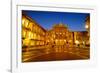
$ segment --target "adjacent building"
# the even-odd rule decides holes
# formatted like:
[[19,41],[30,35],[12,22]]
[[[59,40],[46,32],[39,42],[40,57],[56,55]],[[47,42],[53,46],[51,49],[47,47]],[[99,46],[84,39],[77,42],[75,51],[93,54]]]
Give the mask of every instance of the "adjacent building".
[[85,27],[88,33],[88,40],[87,45],[91,46],[90,45],[90,16],[87,16],[85,22]]
[[[46,30],[43,28],[37,23],[35,23],[37,22],[33,20],[29,17],[23,14],[22,17],[22,43],[23,51],[28,50],[29,50],[29,48],[37,46],[37,47],[40,46],[44,46],[45,44],[45,36]],[[27,50],[27,48],[28,48],[28,49]]]
[[77,46],[86,46],[86,42],[87,43],[89,39],[88,38],[88,32],[86,31],[80,31],[76,32],[77,31],[73,32],[74,34],[74,44]]

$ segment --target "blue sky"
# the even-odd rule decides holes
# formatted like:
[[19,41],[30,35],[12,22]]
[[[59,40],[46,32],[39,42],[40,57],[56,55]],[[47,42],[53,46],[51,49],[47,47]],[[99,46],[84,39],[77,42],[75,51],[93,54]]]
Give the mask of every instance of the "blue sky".
[[34,20],[41,26],[45,29],[51,29],[54,24],[58,24],[61,23],[67,26],[69,30],[74,31],[86,31],[85,26],[85,22],[86,16],[89,16],[91,14],[87,13],[82,13],[68,12],[55,12],[41,11],[35,11],[23,10],[22,12],[33,19]]

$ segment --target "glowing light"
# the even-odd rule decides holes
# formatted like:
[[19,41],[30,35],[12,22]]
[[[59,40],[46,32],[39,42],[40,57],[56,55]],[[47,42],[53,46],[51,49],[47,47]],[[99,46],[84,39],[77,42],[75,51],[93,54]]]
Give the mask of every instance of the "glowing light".
[[84,44],[85,44],[84,40],[83,43]]
[[33,38],[33,36],[32,32],[28,32],[28,37],[26,38],[31,39]]
[[37,37],[36,33],[34,33],[33,38],[36,39]]
[[77,44],[79,44],[79,41],[77,40],[74,42]]
[[29,39],[25,39],[24,41],[23,39],[23,45],[29,45],[30,41]]
[[24,30],[22,30],[22,37],[26,37],[26,31]]
[[32,31],[33,24],[31,23],[29,23],[29,27]]
[[90,27],[87,25],[85,25],[86,30],[88,28]]
[[28,27],[29,21],[25,19],[22,20],[22,24],[24,27]]
[[27,28],[28,24],[28,21],[26,21],[25,25]]
[[66,40],[63,41],[66,42]]

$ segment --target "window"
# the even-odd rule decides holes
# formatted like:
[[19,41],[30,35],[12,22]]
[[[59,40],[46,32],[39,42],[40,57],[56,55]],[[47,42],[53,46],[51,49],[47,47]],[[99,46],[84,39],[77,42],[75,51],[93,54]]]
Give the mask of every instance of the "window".
[[22,32],[22,37],[25,38],[26,36],[26,30],[23,29]]
[[29,23],[28,19],[27,21],[26,19],[25,22],[24,26],[27,28]]
[[31,22],[30,21],[28,28],[31,29],[32,32],[33,27],[33,23]]

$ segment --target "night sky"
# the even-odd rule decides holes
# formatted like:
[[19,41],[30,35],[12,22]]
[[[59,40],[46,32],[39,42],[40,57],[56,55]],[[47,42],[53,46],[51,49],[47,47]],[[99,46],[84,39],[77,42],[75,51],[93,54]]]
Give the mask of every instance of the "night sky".
[[61,23],[67,26],[69,30],[74,31],[86,31],[85,26],[85,22],[86,16],[89,16],[91,14],[87,13],[82,13],[68,12],[52,12],[48,11],[50,12],[46,11],[35,11],[23,10],[22,12],[33,19],[34,20],[41,26],[45,29],[51,29],[54,24],[58,24]]

